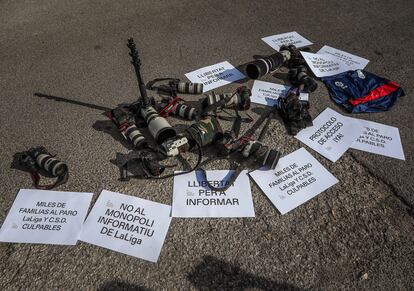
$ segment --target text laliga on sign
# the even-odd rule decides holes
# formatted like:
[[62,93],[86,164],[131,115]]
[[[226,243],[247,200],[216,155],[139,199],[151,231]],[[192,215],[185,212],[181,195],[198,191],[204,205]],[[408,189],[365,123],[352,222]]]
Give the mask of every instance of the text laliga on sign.
[[80,239],[86,242],[116,251],[153,262],[157,261],[163,245],[171,220],[170,214],[171,210],[170,206],[119,193],[103,190],[86,220]]
[[274,170],[257,170],[250,173],[250,175],[255,181],[265,194],[283,215],[309,200],[338,182],[338,180],[330,173],[307,151],[302,148],[280,159],[277,166]]
[[6,242],[27,243],[38,243],[68,245],[75,245],[79,237],[93,193],[87,193],[37,190],[29,189],[21,189],[18,193],[14,202],[0,230],[0,241]]

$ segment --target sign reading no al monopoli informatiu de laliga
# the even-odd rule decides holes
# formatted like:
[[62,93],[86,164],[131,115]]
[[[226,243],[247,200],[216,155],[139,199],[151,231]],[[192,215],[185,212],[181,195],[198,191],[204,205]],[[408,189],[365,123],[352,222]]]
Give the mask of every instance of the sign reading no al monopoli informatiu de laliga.
[[171,210],[170,206],[122,194],[103,190],[86,220],[80,239],[86,242],[116,251],[153,262],[157,261],[163,245],[171,220],[170,214]]

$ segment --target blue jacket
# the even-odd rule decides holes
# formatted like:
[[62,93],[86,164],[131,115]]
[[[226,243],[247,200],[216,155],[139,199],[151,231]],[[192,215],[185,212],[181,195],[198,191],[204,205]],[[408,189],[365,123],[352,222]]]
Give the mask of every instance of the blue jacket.
[[399,85],[394,82],[375,75],[363,70],[357,70],[355,71],[349,71],[329,77],[322,78],[322,80],[327,87],[331,98],[334,102],[341,105],[347,110],[352,113],[367,112],[375,112],[386,111],[390,109],[396,101],[398,97],[405,95],[403,90]]

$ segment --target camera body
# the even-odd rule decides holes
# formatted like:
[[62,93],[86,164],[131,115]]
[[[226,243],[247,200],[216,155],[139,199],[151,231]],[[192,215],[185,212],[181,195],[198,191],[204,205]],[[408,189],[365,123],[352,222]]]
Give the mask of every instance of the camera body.
[[264,166],[270,169],[275,169],[280,157],[280,152],[274,149],[272,149],[260,142],[255,140],[249,140],[246,144],[241,150],[242,155],[247,158],[252,157],[254,158],[255,162],[259,164],[260,166]]
[[313,78],[308,75],[308,70],[306,66],[304,65],[298,65],[300,66],[292,67],[290,68],[288,74],[288,78],[292,85],[297,86],[303,86],[303,91],[308,92],[314,92],[317,88],[318,86],[316,82]]

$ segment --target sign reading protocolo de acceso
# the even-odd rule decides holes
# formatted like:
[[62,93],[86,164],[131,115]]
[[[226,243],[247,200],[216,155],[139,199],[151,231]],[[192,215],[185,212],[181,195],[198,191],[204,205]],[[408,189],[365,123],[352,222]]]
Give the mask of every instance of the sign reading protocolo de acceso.
[[353,119],[342,115],[335,111],[329,108],[327,108],[313,120],[313,126],[301,130],[295,137],[305,144],[333,162],[336,162],[348,149],[351,145],[363,131],[363,126],[357,119]]

